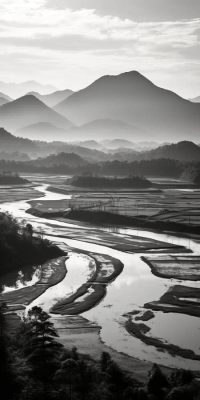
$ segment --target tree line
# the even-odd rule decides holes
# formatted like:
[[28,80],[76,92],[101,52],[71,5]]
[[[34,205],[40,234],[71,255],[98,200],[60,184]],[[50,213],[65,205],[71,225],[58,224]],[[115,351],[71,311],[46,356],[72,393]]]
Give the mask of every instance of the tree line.
[[52,244],[49,240],[45,239],[40,235],[34,235],[32,225],[24,221],[19,225],[18,220],[8,213],[1,212],[0,215],[0,275],[1,275],[25,265],[33,265],[38,263],[40,264],[50,259],[63,255],[63,251],[56,246]]
[[59,157],[57,157],[56,162],[49,165],[48,158],[45,165],[45,159],[41,159],[44,161],[40,164],[39,160],[34,160],[27,162],[23,162],[0,160],[0,171],[8,170],[12,172],[45,173],[65,174],[72,175],[89,175],[94,174],[102,176],[137,176],[146,177],[150,176],[173,177],[179,178],[186,172],[192,169],[195,173],[200,172],[200,163],[190,162],[182,162],[177,160],[164,158],[158,159],[135,161],[131,162],[114,160],[114,161],[97,162],[93,163],[89,162],[84,165],[80,165],[80,162],[72,160],[66,158],[66,162],[63,162],[62,158],[59,162]]
[[102,353],[99,362],[95,361],[88,356],[79,354],[76,348],[65,349],[59,341],[59,337],[48,313],[36,306],[29,310],[17,329],[9,333],[8,324],[9,317],[6,304],[1,304],[0,309],[0,372],[1,392],[4,400],[200,400],[200,384],[190,371],[175,370],[167,377],[156,364],[152,367],[145,385],[133,379],[115,363],[107,352]]

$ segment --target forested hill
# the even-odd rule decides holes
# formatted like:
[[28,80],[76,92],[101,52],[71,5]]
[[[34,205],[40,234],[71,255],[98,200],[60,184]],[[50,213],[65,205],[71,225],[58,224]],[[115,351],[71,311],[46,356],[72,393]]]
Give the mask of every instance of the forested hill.
[[76,176],[71,179],[68,179],[66,183],[70,184],[74,186],[83,187],[88,187],[93,188],[91,187],[113,188],[144,188],[151,187],[152,183],[146,179],[137,176],[125,178],[109,178],[93,176]]
[[20,226],[15,218],[8,214],[4,213],[0,213],[0,275],[4,274],[21,266],[29,265],[40,264],[51,258],[58,257],[64,253],[57,247],[47,240],[42,238],[38,236],[33,235],[33,230],[31,224],[27,224],[23,226]]

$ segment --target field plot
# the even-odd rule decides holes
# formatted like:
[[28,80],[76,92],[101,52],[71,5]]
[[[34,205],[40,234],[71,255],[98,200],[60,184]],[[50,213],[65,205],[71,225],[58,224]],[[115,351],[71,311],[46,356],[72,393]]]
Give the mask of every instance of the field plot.
[[200,288],[196,288],[180,285],[175,285],[170,287],[168,291],[157,301],[153,301],[145,304],[144,307],[157,311],[181,313],[193,316],[200,317]]
[[111,214],[119,215],[136,218],[155,223],[178,223],[193,227],[200,225],[200,190],[184,189],[179,190],[176,188],[172,189],[152,190],[125,190],[109,191],[101,190],[93,191],[73,190],[73,188],[60,184],[55,187],[51,186],[48,190],[70,195],[71,194],[71,199],[55,201],[43,201],[43,200],[31,202],[31,206],[38,211],[51,213],[58,212],[80,211],[105,212]]
[[172,255],[167,255],[163,256],[146,256],[142,258],[150,267],[153,274],[157,276],[166,278],[170,279],[173,278],[183,280],[188,280],[195,281],[200,280],[200,256],[196,256],[190,255],[186,256]]
[[16,186],[15,184],[15,187],[11,186],[0,186],[0,203],[16,201],[24,200],[38,197],[41,197],[41,193],[36,190],[35,189],[33,185]]

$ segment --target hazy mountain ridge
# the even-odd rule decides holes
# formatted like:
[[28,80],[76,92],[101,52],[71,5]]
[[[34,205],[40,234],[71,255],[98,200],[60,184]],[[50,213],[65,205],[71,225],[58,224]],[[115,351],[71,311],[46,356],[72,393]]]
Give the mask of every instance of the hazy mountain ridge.
[[26,161],[30,160],[30,157],[26,153],[18,151],[12,152],[10,152],[0,151],[0,160],[13,161]]
[[46,84],[40,84],[39,82],[33,81],[27,81],[19,83],[13,82],[4,82],[0,81],[0,91],[4,92],[9,96],[15,99],[19,97],[24,96],[27,92],[34,91],[45,94],[55,91],[57,89],[52,85]]
[[45,158],[39,158],[35,161],[31,161],[30,163],[34,163],[37,162],[37,166],[40,167],[45,167],[45,168],[63,165],[70,165],[70,167],[80,167],[88,164],[88,162],[78,155],[74,153],[66,153],[62,152],[56,155],[52,154]]
[[76,126],[71,129],[71,133],[72,137],[83,141],[83,138],[87,138],[89,140],[97,139],[101,138],[106,140],[107,138],[112,139],[119,138],[123,136],[132,138],[140,132],[144,135],[144,131],[142,131],[137,127],[126,123],[117,119],[112,119],[109,118],[105,119],[97,119],[79,126]]
[[72,126],[71,122],[66,119],[50,108],[38,99],[32,95],[26,95],[16,100],[10,102],[1,106],[0,109],[0,120],[5,129],[16,131],[28,125],[43,122],[48,122],[56,125],[57,127],[66,129]]
[[[45,140],[79,141],[92,140],[121,140],[121,138],[130,142],[147,141],[154,141],[165,142],[184,140],[190,135],[191,140],[197,141],[199,137],[200,119],[200,104],[187,100],[168,90],[160,88],[135,70],[115,76],[104,76],[94,82],[86,88],[74,93],[68,90],[56,91],[47,95],[36,93],[23,96],[6,104],[1,105],[1,95],[0,99],[0,120],[3,127],[18,134],[32,139]],[[63,97],[66,98],[54,107],[53,103]],[[118,148],[128,148],[130,144],[119,144]],[[45,100],[50,106],[46,105]]]
[[146,151],[141,151],[139,152],[126,149],[126,151],[118,151],[112,154],[112,158],[118,160],[131,162],[137,160],[142,160],[165,159],[171,159],[185,162],[189,161],[196,162],[200,162],[200,147],[196,144],[190,141],[181,141],[181,142],[164,145],[158,147],[154,149]]
[[32,158],[36,158],[40,156],[46,157],[52,154],[57,154],[62,152],[69,153],[75,153],[80,156],[90,161],[96,162],[108,159],[108,155],[101,151],[95,149],[91,149],[86,147],[81,147],[80,145],[63,142],[56,141],[48,142],[35,140],[31,140],[26,138],[17,137],[8,132],[4,128],[0,128],[0,149],[5,152],[12,153],[16,151],[29,153],[27,154]]
[[8,103],[8,99],[7,101],[4,97],[0,97],[0,106],[4,105],[4,104]]
[[196,103],[200,103],[200,96],[197,96],[197,97],[190,99],[190,101]]
[[38,147],[36,143],[26,138],[23,138],[17,137],[8,132],[3,128],[0,128],[0,146],[1,152],[5,152],[12,153],[15,151],[33,153],[38,151]]
[[[126,136],[126,139],[137,140],[157,140],[161,141],[172,140],[182,140],[187,138],[189,133],[192,140],[196,140],[199,136],[200,118],[200,105],[184,99],[171,91],[160,88],[136,71],[132,71],[115,76],[104,76],[94,82],[86,88],[79,91],[73,94],[67,99],[57,105],[55,109],[71,120],[74,124],[81,125],[89,123],[94,120],[105,119],[119,120],[130,125],[136,126],[139,129],[130,136]],[[93,139],[97,139],[94,132]],[[125,132],[121,132],[122,137]],[[142,137],[141,131],[144,132]]]
[[28,125],[22,128],[17,130],[15,133],[23,137],[27,137],[32,140],[41,140],[41,139],[49,142],[54,141],[56,137],[58,141],[59,140],[66,140],[67,133],[67,129],[63,129],[56,126],[48,122],[39,122],[34,124]]
[[164,145],[157,148],[148,152],[142,154],[142,159],[146,158],[147,155],[148,159],[163,158],[175,159],[181,161],[196,161],[200,162],[200,147],[196,144],[190,141],[181,141],[181,142]]
[[47,105],[47,106],[52,107],[56,106],[57,104],[65,99],[66,99],[74,93],[73,91],[69,89],[64,89],[66,90],[60,90],[44,95],[33,91],[26,94],[29,95],[33,95]]

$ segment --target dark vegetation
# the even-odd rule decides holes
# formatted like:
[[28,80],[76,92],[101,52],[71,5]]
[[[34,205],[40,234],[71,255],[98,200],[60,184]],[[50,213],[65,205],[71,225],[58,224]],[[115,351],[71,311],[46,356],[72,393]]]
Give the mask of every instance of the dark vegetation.
[[25,172],[61,173],[74,175],[83,173],[89,175],[93,173],[101,175],[124,176],[132,175],[139,176],[155,176],[180,177],[188,167],[192,166],[196,169],[200,170],[200,147],[191,141],[183,141],[161,146],[152,150],[142,151],[137,151],[133,148],[125,148],[121,147],[117,148],[115,153],[111,152],[108,148],[102,151],[85,147],[76,142],[72,144],[58,141],[50,142],[31,140],[15,136],[0,127],[0,171],[7,170]]
[[116,149],[116,153],[109,153],[108,148],[105,152],[95,149],[87,148],[76,143],[72,144],[57,141],[53,142],[35,141],[14,136],[1,127],[0,129],[0,171],[8,170],[12,172],[52,173],[76,175],[89,175],[94,174],[102,176],[149,176],[172,177],[178,178],[184,175],[192,181],[200,170],[200,147],[192,142],[184,141],[173,144],[161,146],[153,150],[143,151],[136,151],[130,148],[124,149],[122,148]]
[[157,338],[152,337],[145,334],[150,331],[150,327],[146,325],[143,323],[136,323],[129,318],[125,325],[126,329],[128,333],[139,339],[143,342],[149,345],[156,347],[161,351],[164,350],[162,349],[167,350],[170,355],[174,356],[178,356],[190,359],[196,360],[200,360],[200,356],[194,353],[192,350],[179,347],[179,346],[172,344],[168,344]]
[[196,380],[191,372],[182,370],[175,370],[167,377],[158,366],[154,365],[149,375],[147,383],[143,385],[130,377],[113,361],[108,353],[103,352],[99,362],[95,362],[88,356],[79,354],[76,348],[66,349],[59,342],[58,335],[51,321],[50,316],[39,307],[33,307],[16,330],[10,331],[7,326],[9,317],[6,313],[6,305],[2,304],[0,308],[0,370],[1,390],[4,400],[101,400],[198,400],[200,393],[200,383]]
[[96,176],[90,176],[92,175],[88,176],[76,176],[72,178],[67,180],[66,183],[74,186],[83,187],[87,187],[94,188],[92,187],[111,188],[147,188],[152,186],[152,183],[146,179],[141,177],[135,176],[124,178],[112,178]]
[[[185,163],[174,160],[167,159],[145,160],[131,162],[121,161],[111,161],[91,163],[84,161],[81,157],[77,160],[78,155],[73,155],[77,157],[72,160],[72,153],[66,153],[65,161],[63,159],[63,155],[59,158],[58,156],[50,161],[49,157],[42,159],[33,160],[24,162],[0,160],[0,171],[8,170],[12,172],[20,171],[21,172],[44,173],[53,173],[75,175],[89,175],[94,174],[102,176],[128,176],[132,175],[137,176],[153,176],[179,178],[187,168],[192,168],[195,170],[200,170],[200,163]],[[74,160],[79,162],[75,164]]]
[[46,239],[44,239],[40,236],[33,235],[33,229],[31,224],[24,223],[24,225],[20,226],[16,219],[10,215],[6,213],[0,213],[0,275],[4,274],[12,270],[16,269],[20,266],[39,264],[44,262],[49,259],[53,258],[58,257],[64,253],[61,250]]
[[71,219],[82,221],[86,221],[92,223],[100,225],[109,225],[128,226],[142,228],[146,228],[154,230],[177,232],[199,234],[199,226],[185,224],[180,222],[157,220],[151,220],[150,218],[143,216],[134,217],[112,213],[111,212],[90,210],[74,210],[66,212],[60,211],[48,213],[50,212],[42,212],[35,210],[29,210],[29,213],[40,216],[46,218],[51,217],[55,218],[64,217]]
[[28,180],[21,177],[16,173],[14,174],[9,173],[11,172],[2,172],[4,173],[0,173],[0,185],[11,185],[26,184],[30,182]]
[[199,172],[198,170],[194,179],[194,183],[198,186],[200,185],[200,169]]

